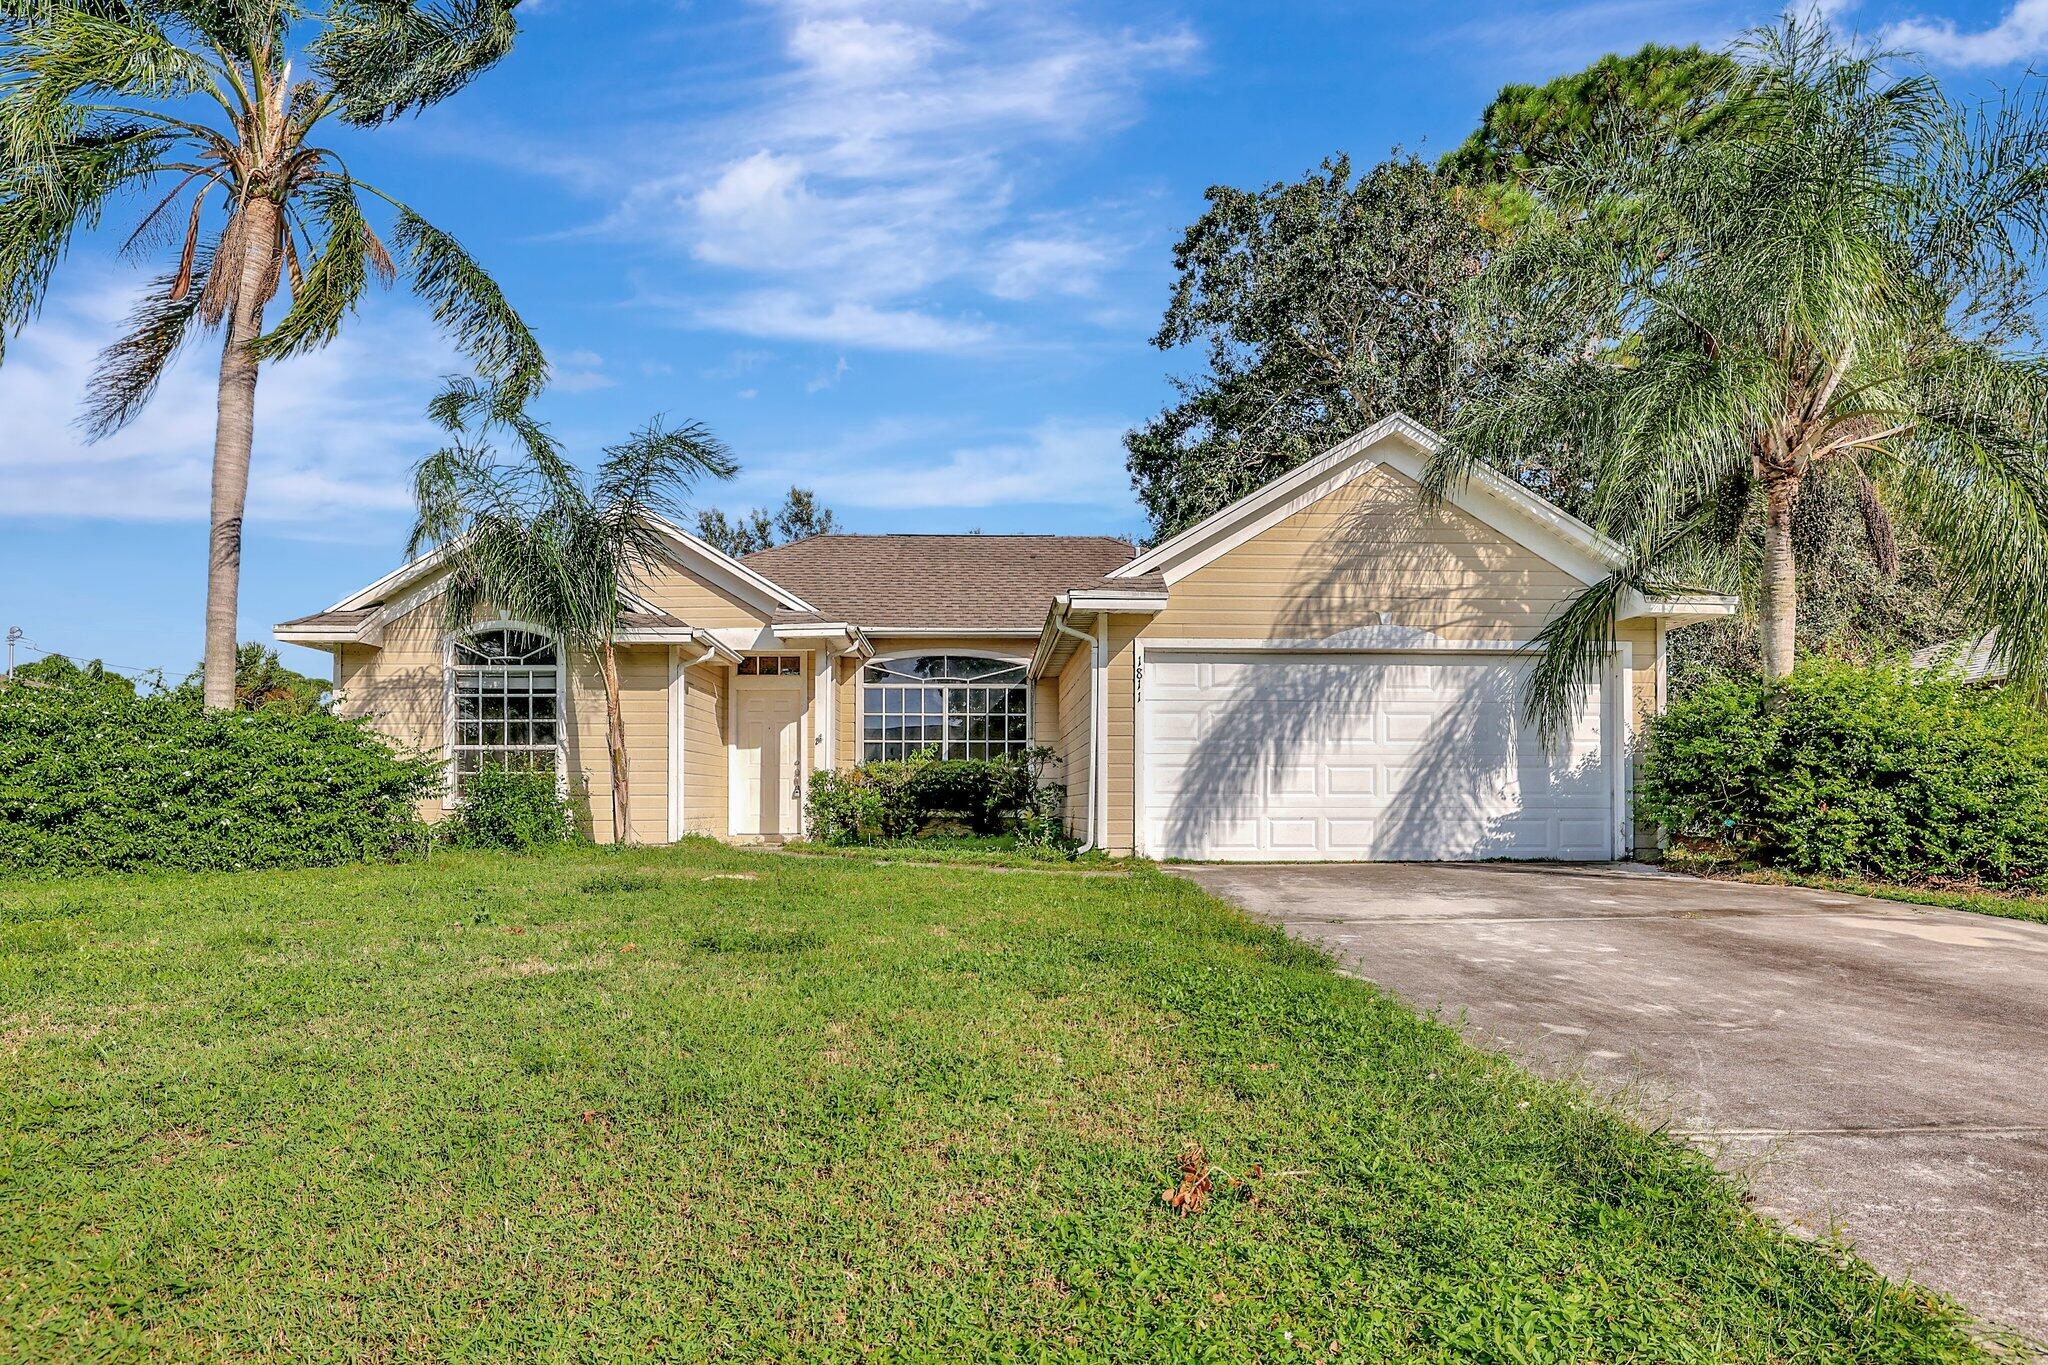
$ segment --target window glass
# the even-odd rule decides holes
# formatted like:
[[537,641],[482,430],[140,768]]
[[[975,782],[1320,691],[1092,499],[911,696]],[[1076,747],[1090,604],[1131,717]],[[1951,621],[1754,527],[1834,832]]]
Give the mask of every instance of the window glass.
[[871,662],[863,668],[862,715],[863,761],[898,760],[928,753],[947,758],[989,758],[1020,751],[1027,746],[1029,697],[1025,665],[1012,661],[965,654],[927,654]]
[[765,655],[742,658],[737,670],[741,676],[765,676],[800,675],[803,671],[801,655]]
[[514,628],[492,628],[455,639],[452,646],[453,672],[451,729],[455,796],[459,800],[464,777],[488,766],[530,772],[558,771],[558,656],[553,642],[541,634]]

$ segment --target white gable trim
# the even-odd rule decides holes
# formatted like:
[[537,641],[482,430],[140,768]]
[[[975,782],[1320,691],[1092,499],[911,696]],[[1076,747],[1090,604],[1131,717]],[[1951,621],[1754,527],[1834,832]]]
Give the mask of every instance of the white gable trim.
[[[1156,573],[1172,584],[1382,464],[1420,483],[1428,458],[1442,446],[1439,436],[1398,412],[1343,441],[1208,518],[1148,550],[1107,576],[1114,579]],[[1471,475],[1446,493],[1448,503],[1590,585],[1626,561],[1625,552],[1616,543],[1489,468],[1476,465]]]
[[653,518],[653,523],[673,544],[672,557],[684,567],[692,569],[741,600],[754,604],[768,603],[775,608],[806,612],[817,611],[811,604],[704,541],[659,518]]
[[[658,517],[652,523],[671,544],[669,555],[678,565],[696,573],[749,606],[765,612],[781,609],[810,612],[816,610],[809,603],[705,542]],[[380,601],[443,566],[453,546],[440,546],[409,562],[326,608],[330,611],[358,610]],[[635,610],[655,610],[640,598],[621,594]]]

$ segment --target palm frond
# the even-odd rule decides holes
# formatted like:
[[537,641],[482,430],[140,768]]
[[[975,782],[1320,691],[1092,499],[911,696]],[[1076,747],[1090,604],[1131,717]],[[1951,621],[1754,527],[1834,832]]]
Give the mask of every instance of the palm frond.
[[457,92],[508,54],[516,37],[515,0],[447,0],[439,4],[416,4],[406,0],[341,0],[328,10],[328,26],[312,46],[315,66],[338,96],[343,118],[354,125],[373,126],[425,108]]
[[331,342],[360,302],[381,253],[351,185],[343,179],[319,180],[308,193],[309,206],[319,221],[324,238],[320,252],[293,293],[291,307],[278,326],[255,342],[255,352],[264,359],[277,359],[317,349]]
[[155,160],[163,134],[146,126],[73,116],[54,119],[67,126],[39,146],[36,156],[14,156],[16,150],[0,143],[0,229],[0,358],[4,358],[5,340],[38,313],[50,278],[76,234],[98,227],[110,197],[131,180],[148,173]]
[[[147,403],[191,332],[203,291],[184,287],[178,273],[157,278],[134,310],[125,335],[101,352],[87,386],[87,400],[80,422],[89,440],[97,441],[129,424]],[[192,267],[202,281],[210,263],[203,255]]]
[[505,297],[501,288],[453,238],[401,205],[392,237],[417,294],[428,302],[435,317],[498,395],[498,403],[508,408],[523,407],[546,381],[548,368],[544,353],[524,322]]

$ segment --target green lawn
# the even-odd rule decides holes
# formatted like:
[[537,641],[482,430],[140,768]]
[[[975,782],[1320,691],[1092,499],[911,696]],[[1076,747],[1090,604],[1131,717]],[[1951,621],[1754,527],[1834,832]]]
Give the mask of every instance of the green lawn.
[[[514,860],[467,854],[409,867],[0,885],[0,1359],[180,1356],[481,1360],[735,1357],[1914,1361],[1976,1358],[1958,1318],[1940,1302],[1764,1224],[1691,1152],[1483,1054],[1181,882],[1144,869],[1127,876],[916,868],[695,846]],[[1208,1206],[1183,1218],[1161,1200],[1191,1146],[1219,1170]]]

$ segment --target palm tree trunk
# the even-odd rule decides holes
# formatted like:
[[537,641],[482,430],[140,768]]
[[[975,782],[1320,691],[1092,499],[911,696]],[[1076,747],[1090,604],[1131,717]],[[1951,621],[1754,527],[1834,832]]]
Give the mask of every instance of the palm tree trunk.
[[610,760],[614,834],[615,842],[625,844],[636,842],[631,822],[627,752],[625,741],[615,646],[608,640],[601,651],[600,665],[605,694],[607,718],[607,742]]
[[207,708],[221,710],[234,707],[237,642],[237,613],[243,522],[253,439],[254,408],[259,366],[251,345],[261,333],[265,296],[274,264],[278,208],[274,202],[258,194],[243,207],[245,248],[220,367],[210,513],[210,538],[203,662],[203,699]]
[[1795,660],[1798,588],[1792,535],[1794,514],[1801,482],[1797,474],[1766,477],[1766,527],[1760,632],[1766,676],[1783,678],[1792,672]]

